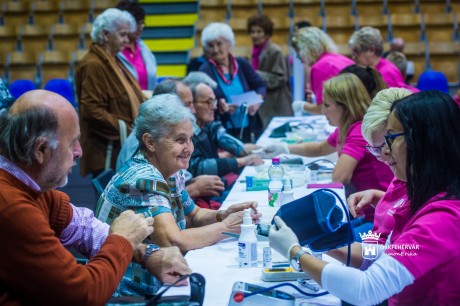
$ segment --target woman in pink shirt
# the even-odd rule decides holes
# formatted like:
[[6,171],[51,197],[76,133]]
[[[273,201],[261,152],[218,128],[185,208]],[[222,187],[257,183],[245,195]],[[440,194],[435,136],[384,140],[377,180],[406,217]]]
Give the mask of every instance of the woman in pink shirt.
[[399,180],[406,182],[409,207],[405,212],[407,219],[395,219],[394,229],[389,239],[390,243],[383,249],[372,243],[373,236],[368,236],[365,247],[352,249],[351,268],[322,261],[303,251],[294,233],[279,217],[275,217],[275,223],[269,232],[270,246],[288,258],[296,259],[303,270],[319,283],[323,288],[342,300],[352,304],[377,304],[388,298],[388,305],[457,305],[460,300],[460,249],[458,245],[460,213],[460,140],[457,136],[460,132],[460,110],[450,96],[438,91],[425,91],[408,96],[395,102],[392,107],[384,137],[385,141],[384,152],[390,156],[389,164]]
[[362,119],[369,106],[371,100],[365,87],[356,75],[349,73],[344,73],[324,82],[322,113],[327,117],[329,124],[338,128],[324,141],[288,145],[289,153],[312,157],[326,155],[336,152],[340,155],[331,177],[334,182],[340,182],[346,185],[347,190],[360,191],[370,189],[386,190],[393,177],[390,169],[384,164],[378,161],[371,153],[366,150],[366,143],[361,134]]
[[353,60],[357,63],[364,66],[371,66],[378,70],[389,87],[399,87],[406,88],[414,92],[418,92],[419,90],[405,83],[402,75],[400,71],[393,63],[382,57],[383,53],[383,40],[380,32],[378,29],[371,27],[363,27],[352,35],[349,41],[349,46],[352,51]]
[[315,114],[320,114],[323,101],[323,83],[329,79],[339,74],[342,69],[354,63],[352,60],[338,53],[338,48],[330,37],[323,31],[316,27],[300,28],[292,39],[292,44],[302,62],[310,66],[310,87],[315,95],[317,104],[308,103],[304,101],[294,101],[293,106],[295,112],[303,111]]

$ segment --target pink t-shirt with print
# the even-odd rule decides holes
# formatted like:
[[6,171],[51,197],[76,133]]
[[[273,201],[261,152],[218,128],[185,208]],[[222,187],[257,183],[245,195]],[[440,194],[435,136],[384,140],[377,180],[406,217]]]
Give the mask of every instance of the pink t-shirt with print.
[[388,187],[386,192],[377,204],[375,208],[374,223],[373,232],[380,233],[379,244],[385,244],[389,235],[393,231],[395,223],[394,218],[397,218],[408,206],[408,202],[405,182],[401,181],[395,177]]
[[318,61],[311,66],[310,73],[310,85],[312,90],[316,97],[317,104],[319,105],[323,103],[323,99],[322,95],[323,87],[324,82],[339,74],[340,71],[350,65],[355,64],[352,60],[347,57],[340,54],[330,53],[324,53],[318,60]]
[[389,305],[458,305],[460,300],[460,248],[457,243],[460,236],[460,200],[437,200],[445,194],[440,194],[429,201],[412,216],[408,208],[399,218],[395,218],[395,228],[390,237],[392,247],[385,252],[394,258],[407,268],[414,277],[414,283],[404,289],[401,293],[397,294],[389,299]]

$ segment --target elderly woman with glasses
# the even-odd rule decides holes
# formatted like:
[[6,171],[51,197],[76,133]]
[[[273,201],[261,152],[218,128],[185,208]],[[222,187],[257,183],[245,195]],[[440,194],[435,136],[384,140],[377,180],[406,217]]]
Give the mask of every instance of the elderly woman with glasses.
[[[223,232],[239,233],[244,209],[253,208],[253,221],[257,222],[261,215],[257,211],[257,202],[248,202],[232,205],[226,210],[217,211],[197,207],[185,189],[185,179],[182,169],[187,169],[191,155],[194,149],[192,141],[195,118],[189,109],[185,107],[176,95],[165,94],[153,97],[139,107],[139,114],[135,122],[135,131],[139,144],[139,152],[122,166],[107,185],[97,204],[96,215],[100,220],[109,223],[122,212],[129,209],[154,218],[154,231],[150,237],[150,241],[162,247],[177,246],[184,254],[189,250],[205,247],[226,238]],[[158,284],[147,271],[136,265],[127,275],[132,275],[118,288],[125,294],[129,294],[133,291],[137,294],[154,294]]]
[[[244,142],[251,142],[262,133],[262,126],[258,111],[261,104],[258,100],[262,100],[266,93],[266,84],[246,60],[234,56],[231,51],[235,44],[235,37],[233,31],[227,24],[218,22],[208,24],[203,30],[201,34],[201,42],[207,56],[207,61],[200,67],[200,71],[204,72],[210,76],[219,85],[213,90],[219,102],[218,106],[221,120],[228,132],[231,136],[239,137]],[[254,101],[247,101],[248,105],[239,107],[232,103],[232,96],[240,95],[250,91],[255,91],[259,97]]]
[[[367,190],[352,194],[348,199],[349,210],[355,218],[365,206],[370,205],[375,206],[374,226],[373,231],[380,233],[380,242],[384,243],[394,227],[394,216],[397,211],[404,207],[406,188],[405,182],[402,181],[395,177],[385,192],[378,190]],[[390,161],[388,152],[383,151],[385,144],[385,130],[390,112],[391,107],[394,102],[410,95],[412,92],[403,88],[392,88],[380,91],[373,100],[366,114],[363,119],[362,129],[362,133],[368,144],[366,147],[375,157],[386,164],[390,167]]]
[[399,87],[406,88],[414,92],[418,92],[419,91],[415,88],[406,84],[400,71],[392,62],[382,57],[383,53],[383,40],[380,32],[378,29],[371,27],[364,27],[353,33],[348,43],[349,47],[352,51],[352,55],[355,62],[363,66],[370,66],[375,68],[382,76],[389,87]]
[[[460,299],[458,288],[460,279],[460,253],[458,245],[460,214],[460,140],[457,136],[460,132],[460,109],[449,95],[438,91],[427,91],[413,94],[393,103],[385,132],[386,145],[383,152],[389,155],[389,164],[399,180],[405,182],[407,189],[405,206],[394,219],[394,226],[387,249],[375,248],[376,256],[363,256],[362,247],[351,249],[352,267],[347,267],[324,262],[302,251],[296,236],[279,217],[275,218],[276,226],[272,226],[269,237],[271,246],[286,257],[298,260],[302,269],[318,282],[325,289],[342,300],[352,304],[378,304],[388,298],[388,305],[456,305]],[[372,248],[372,239],[368,239],[366,249]]]
[[303,111],[314,114],[320,114],[323,101],[323,86],[324,82],[338,74],[342,69],[354,63],[348,58],[338,53],[338,48],[330,37],[323,31],[316,27],[306,27],[298,30],[292,39],[291,43],[303,63],[310,66],[310,87],[316,98],[316,104],[309,103],[304,101],[293,101],[293,108],[294,112],[298,112]]
[[92,173],[94,177],[105,169],[110,168],[114,169],[118,154],[121,148],[121,142],[122,136],[130,133],[132,125],[137,115],[139,106],[145,98],[136,80],[116,56],[128,42],[128,34],[136,29],[135,19],[127,12],[112,8],[106,10],[96,18],[93,24],[91,34],[92,43],[88,52],[81,61],[76,72],[76,84],[79,103],[79,114],[81,130],[81,145],[85,153],[81,159],[80,170],[83,176]]

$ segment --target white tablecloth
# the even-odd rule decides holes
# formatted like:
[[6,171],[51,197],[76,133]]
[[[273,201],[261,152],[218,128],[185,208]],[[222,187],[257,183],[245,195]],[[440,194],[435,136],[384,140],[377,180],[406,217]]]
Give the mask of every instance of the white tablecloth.
[[[242,281],[267,287],[277,283],[271,282],[265,282],[261,280],[262,264],[262,248],[269,245],[267,241],[259,241],[258,246],[259,264],[257,268],[238,268],[238,247],[236,238],[230,238],[214,245],[200,249],[188,252],[186,256],[187,261],[193,271],[202,274],[206,280],[206,293],[204,301],[204,306],[223,306],[228,304],[233,284],[238,281]],[[246,167],[243,171],[223,204],[222,210],[233,204],[245,201],[257,201],[259,210],[263,215],[260,223],[269,224],[278,208],[268,206],[268,190],[246,192],[246,186],[244,182],[246,176],[252,176],[257,174],[255,167]],[[287,122],[309,123],[326,131],[323,136],[334,130],[329,127],[323,116],[310,116],[306,117],[275,117],[256,144],[265,145],[278,141],[268,137],[273,129]],[[340,305],[340,300],[334,296],[328,295],[312,299],[300,298],[299,294],[295,294],[297,298],[296,305]],[[301,186],[293,188],[295,200],[316,190],[317,189],[307,189],[305,183]],[[279,254],[272,250],[272,261],[287,261]],[[339,264],[327,255],[323,255],[323,259]],[[331,154],[328,158],[333,161],[337,160],[336,154]],[[338,193],[344,197],[343,189],[335,189]],[[293,289],[281,290],[294,294]],[[301,287],[302,290],[309,291],[305,287]]]

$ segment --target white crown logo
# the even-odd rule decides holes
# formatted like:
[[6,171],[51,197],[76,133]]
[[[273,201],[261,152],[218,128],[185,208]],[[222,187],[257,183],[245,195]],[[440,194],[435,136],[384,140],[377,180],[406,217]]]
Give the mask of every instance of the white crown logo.
[[372,230],[369,230],[368,233],[359,233],[360,237],[363,242],[368,239],[371,240],[375,240],[377,241],[380,237],[381,233],[373,233]]

